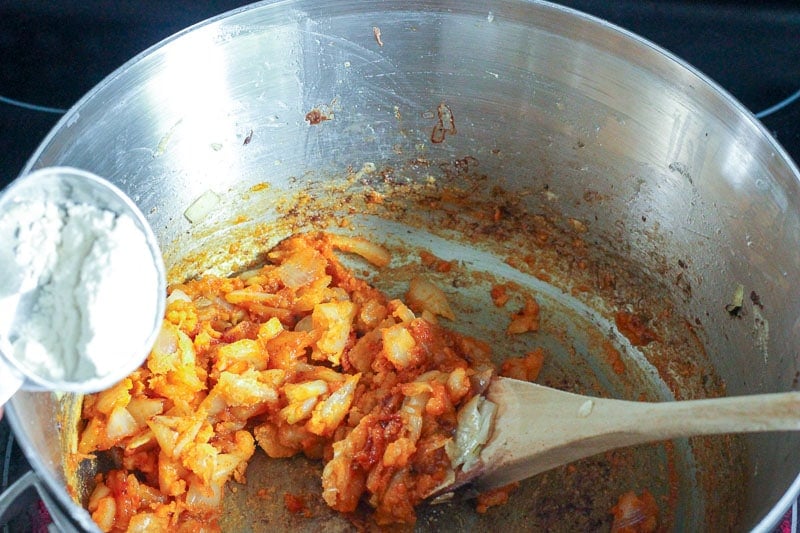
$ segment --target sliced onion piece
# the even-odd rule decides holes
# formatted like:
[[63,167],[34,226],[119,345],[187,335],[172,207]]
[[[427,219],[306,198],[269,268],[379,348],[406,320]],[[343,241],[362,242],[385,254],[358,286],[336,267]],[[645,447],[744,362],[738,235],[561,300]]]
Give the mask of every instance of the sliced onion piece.
[[479,461],[480,453],[484,444],[488,441],[497,407],[494,403],[481,396],[475,396],[464,405],[459,411],[457,417],[458,424],[455,439],[445,448],[451,461],[452,468],[457,469],[460,465],[463,471],[467,471],[473,468]]

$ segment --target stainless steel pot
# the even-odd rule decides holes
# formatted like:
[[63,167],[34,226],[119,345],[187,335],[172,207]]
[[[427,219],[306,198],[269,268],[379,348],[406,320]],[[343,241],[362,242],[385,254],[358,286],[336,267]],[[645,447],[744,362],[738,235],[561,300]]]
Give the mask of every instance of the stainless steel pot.
[[[626,31],[553,4],[516,1],[295,1],[255,4],[189,29],[131,60],[92,90],[62,119],[31,158],[24,172],[46,165],[78,166],[109,179],[128,193],[151,220],[174,280],[213,266],[223,273],[257,258],[257,252],[292,231],[314,226],[325,209],[351,217],[352,228],[391,242],[428,247],[443,257],[461,259],[470,268],[521,281],[571,318],[553,322],[562,334],[549,337],[561,373],[549,380],[575,386],[576,367],[591,366],[593,383],[610,394],[654,398],[753,393],[797,389],[800,303],[792,287],[800,274],[800,191],[797,168],[754,117],[716,85],[678,59]],[[800,444],[799,435],[755,435],[739,439],[678,441],[669,447],[641,450],[642,461],[674,452],[668,471],[639,466],[664,492],[669,526],[678,530],[724,529],[768,531],[800,490],[795,452]],[[29,459],[49,489],[82,527],[91,528],[91,521],[64,488],[76,478],[64,459],[75,446],[76,398],[24,392],[12,399],[7,416]],[[632,346],[613,324],[614,312],[623,309],[643,314],[674,335],[643,347]],[[602,343],[577,333],[585,322],[617,345],[629,370],[624,380],[590,358]],[[538,506],[546,493],[552,516],[570,516],[570,494],[555,502],[536,481],[527,493]],[[517,527],[545,526],[533,509],[516,508]],[[436,510],[420,521],[421,528],[447,526],[446,511]],[[391,200],[379,206],[357,200],[374,190]],[[191,223],[184,211],[200,197],[207,205]],[[460,518],[449,525],[481,527],[479,518]],[[269,239],[251,237],[266,223],[274,229]],[[300,195],[305,209],[290,208]]]

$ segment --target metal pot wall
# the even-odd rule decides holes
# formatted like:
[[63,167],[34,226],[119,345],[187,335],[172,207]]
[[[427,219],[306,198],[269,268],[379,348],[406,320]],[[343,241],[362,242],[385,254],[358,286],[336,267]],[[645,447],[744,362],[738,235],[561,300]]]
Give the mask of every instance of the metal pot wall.
[[[47,165],[70,165],[105,176],[128,193],[147,215],[160,240],[173,280],[213,267],[223,272],[256,259],[259,251],[290,232],[315,226],[320,209],[351,215],[354,229],[397,244],[408,240],[497,275],[520,276],[579,316],[620,345],[631,374],[625,384],[595,368],[607,393],[657,399],[790,390],[797,387],[800,304],[792,288],[800,273],[800,192],[797,169],[757,120],[722,90],[675,57],[620,29],[556,5],[520,1],[348,2],[298,0],[254,5],[189,29],[131,60],[82,99],[44,140],[24,171]],[[678,489],[672,488],[670,524],[675,529],[770,529],[796,496],[800,483],[793,451],[800,445],[798,435],[759,435],[740,438],[721,448],[707,440],[677,442]],[[73,477],[64,459],[75,444],[75,398],[23,392],[11,401],[8,417],[32,465],[71,516],[88,529],[92,522],[64,488]],[[633,347],[613,328],[613,312],[622,308],[653,312],[667,308],[677,336],[661,346]],[[423,200],[451,187],[481,209],[494,207],[505,221],[453,222],[459,210]],[[377,190],[400,209],[375,212],[354,198],[365,191]],[[530,253],[546,261],[551,279],[509,260]],[[188,221],[184,212],[199,196],[212,204],[202,220]],[[581,274],[573,245],[576,236],[591,249],[584,258],[594,269]],[[285,207],[298,195],[313,199],[300,214]],[[575,288],[581,276],[603,290],[588,295]],[[725,309],[740,284],[746,296],[740,307]],[[572,353],[593,352],[589,340],[572,342]],[[536,237],[543,229],[560,236],[545,247]],[[265,222],[275,228],[269,239],[252,237]],[[597,280],[612,272],[616,283],[606,287]],[[713,472],[720,461],[733,470]],[[574,369],[563,363],[563,377]]]

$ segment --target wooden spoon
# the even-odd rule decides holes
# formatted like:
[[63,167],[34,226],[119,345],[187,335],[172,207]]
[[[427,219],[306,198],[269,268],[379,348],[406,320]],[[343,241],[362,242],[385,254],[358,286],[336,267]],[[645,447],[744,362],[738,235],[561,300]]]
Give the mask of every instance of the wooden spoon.
[[523,381],[499,377],[493,379],[484,396],[497,406],[493,429],[480,454],[478,464],[464,472],[458,471],[453,482],[436,490],[430,496],[445,495],[462,486],[469,484],[464,495],[469,496],[524,479],[545,471],[604,451],[638,444],[675,438],[714,434],[800,430],[800,392],[792,392],[684,401],[656,402],[639,402],[597,398],[574,394]]

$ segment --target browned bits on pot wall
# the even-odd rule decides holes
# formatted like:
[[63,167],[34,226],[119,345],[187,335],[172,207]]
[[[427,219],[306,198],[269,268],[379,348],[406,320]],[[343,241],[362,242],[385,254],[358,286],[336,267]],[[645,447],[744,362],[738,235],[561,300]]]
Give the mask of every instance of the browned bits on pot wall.
[[327,120],[330,120],[331,118],[328,114],[324,113],[318,108],[314,108],[305,115],[305,119],[309,124],[313,125],[317,125]]
[[615,519],[610,530],[621,533],[648,533],[657,531],[659,510],[655,499],[648,490],[644,489],[639,496],[632,490],[621,495],[617,503],[610,511]]
[[626,369],[624,361],[623,361],[620,353],[609,341],[604,341],[602,344],[603,355],[606,362],[616,375],[623,375]]
[[307,505],[306,500],[304,495],[301,495],[289,493],[284,493],[284,505],[289,512],[293,514],[300,514],[308,518],[310,518],[312,514]]
[[454,265],[455,261],[446,261],[425,250],[421,250],[419,253],[421,264],[431,269],[441,273],[446,273],[451,271]]
[[373,34],[375,39],[377,43],[382,48],[384,44],[381,37],[381,31],[380,27],[374,25],[373,30]]
[[493,302],[496,307],[503,307],[509,301],[510,297],[507,292],[508,284],[495,284],[490,291],[490,295]]
[[506,331],[508,335],[516,335],[528,332],[534,332],[539,330],[540,320],[539,314],[540,310],[538,303],[534,297],[524,295],[525,302],[523,308],[511,315],[511,321]]
[[758,307],[758,308],[762,309],[764,308],[759,295],[754,291],[751,291],[750,296],[751,301],[753,305]]
[[510,493],[519,486],[519,481],[511,484],[479,494],[476,500],[476,511],[480,514],[485,514],[493,507],[506,504],[509,499]]
[[436,124],[433,129],[431,136],[431,142],[437,144],[444,142],[447,134],[454,135],[457,133],[454,121],[454,116],[450,108],[442,101],[437,108],[438,119]]
[[645,322],[639,315],[622,310],[615,313],[615,323],[619,331],[630,341],[633,346],[644,346],[653,341],[660,340],[658,336],[653,330],[649,328]]
[[535,382],[538,378],[544,364],[545,356],[544,348],[538,347],[521,357],[509,357],[501,364],[501,374],[502,376],[525,381]]

